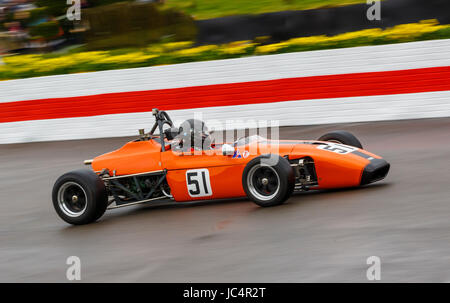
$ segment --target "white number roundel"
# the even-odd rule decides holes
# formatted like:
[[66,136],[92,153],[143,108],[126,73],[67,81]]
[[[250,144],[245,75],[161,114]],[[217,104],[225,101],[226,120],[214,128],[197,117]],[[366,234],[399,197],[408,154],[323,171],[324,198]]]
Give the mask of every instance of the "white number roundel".
[[186,171],[186,177],[187,191],[191,197],[203,197],[212,195],[212,191],[210,182],[210,178],[208,169],[194,169]]

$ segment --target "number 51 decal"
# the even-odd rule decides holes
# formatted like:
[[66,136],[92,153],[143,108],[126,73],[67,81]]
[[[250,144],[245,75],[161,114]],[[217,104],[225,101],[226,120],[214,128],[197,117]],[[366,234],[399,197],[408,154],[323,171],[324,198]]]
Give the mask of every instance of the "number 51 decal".
[[212,192],[210,182],[210,178],[208,169],[195,169],[191,170],[186,170],[186,181],[188,192],[191,197],[198,197],[211,196]]
[[357,150],[358,149],[350,146],[334,143],[329,143],[327,144],[320,145],[316,148],[320,149],[325,150],[332,152],[334,152],[340,154],[347,154]]

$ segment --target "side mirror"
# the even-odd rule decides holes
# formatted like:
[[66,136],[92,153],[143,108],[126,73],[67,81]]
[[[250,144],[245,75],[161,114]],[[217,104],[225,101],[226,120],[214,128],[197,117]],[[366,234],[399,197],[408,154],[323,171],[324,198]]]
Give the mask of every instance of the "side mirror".
[[235,151],[234,147],[228,144],[223,144],[222,149],[222,154],[225,156],[233,156]]
[[139,129],[139,136],[140,140],[145,140],[149,137],[145,134],[145,130],[143,129]]

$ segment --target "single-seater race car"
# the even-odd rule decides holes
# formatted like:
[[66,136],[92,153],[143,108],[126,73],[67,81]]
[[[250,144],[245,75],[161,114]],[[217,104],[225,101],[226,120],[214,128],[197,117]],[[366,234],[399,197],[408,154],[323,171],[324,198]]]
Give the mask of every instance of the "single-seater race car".
[[215,144],[203,122],[191,119],[184,122],[179,128],[175,128],[172,121],[166,112],[153,109],[156,120],[150,132],[139,131],[139,138],[126,144],[119,149],[85,161],[85,165],[91,165],[92,169],[84,169],[68,172],[57,179],[53,188],[52,197],[55,210],[64,221],[76,225],[91,223],[100,218],[106,210],[163,199],[171,199],[177,202],[186,202],[199,200],[247,197],[258,205],[265,207],[279,205],[286,201],[294,191],[301,191],[361,186],[383,179],[389,171],[390,164],[379,156],[363,150],[361,143],[354,135],[345,131],[333,131],[322,136],[317,140],[270,140],[257,135],[244,137],[231,144]]

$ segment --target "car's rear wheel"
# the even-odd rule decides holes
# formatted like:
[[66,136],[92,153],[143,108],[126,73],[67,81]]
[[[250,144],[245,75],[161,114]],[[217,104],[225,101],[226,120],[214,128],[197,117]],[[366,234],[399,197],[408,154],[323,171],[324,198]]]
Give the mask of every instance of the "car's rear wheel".
[[93,172],[89,170],[76,170],[62,175],[55,183],[52,194],[53,205],[57,213],[62,219],[68,223],[76,225],[87,224],[95,221],[104,214],[107,207],[107,195],[106,188],[103,181]]
[[285,202],[291,195],[294,189],[295,183],[295,178],[294,173],[288,161],[285,159],[277,155],[272,155],[271,161],[269,161],[269,155],[264,155],[251,160],[246,166],[242,178],[243,186],[246,193],[249,198],[258,205],[265,207],[279,205]]
[[341,131],[337,130],[339,131],[333,131],[326,134],[322,136],[317,140],[320,141],[324,141],[333,142],[335,143],[347,145],[363,149],[361,142],[354,135],[349,132],[345,131]]

